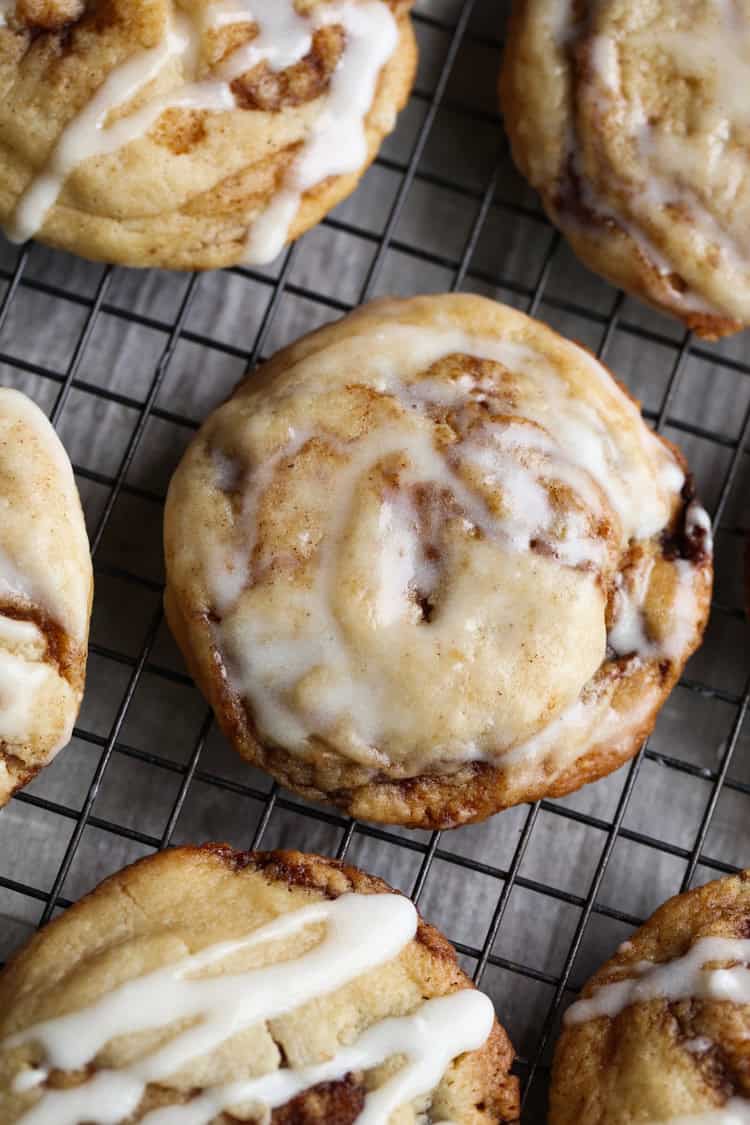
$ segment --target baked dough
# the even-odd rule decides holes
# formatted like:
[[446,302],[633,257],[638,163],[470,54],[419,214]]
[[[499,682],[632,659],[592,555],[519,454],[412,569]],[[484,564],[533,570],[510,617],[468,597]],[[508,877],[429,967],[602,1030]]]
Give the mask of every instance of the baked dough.
[[699,334],[713,340],[750,323],[750,125],[745,96],[750,78],[750,4],[745,0],[590,0],[516,0],[508,33],[501,89],[505,120],[517,165],[540,194],[549,217],[564,233],[585,263],[615,284],[674,315]]
[[353,190],[409,96],[416,65],[416,44],[409,17],[411,0],[105,0],[19,0],[2,5],[0,35],[0,219],[8,236],[17,241],[32,237],[91,258],[132,266],[189,269],[267,263]]
[[93,581],[88,541],[78,493],[69,459],[47,418],[31,400],[15,390],[0,387],[0,807],[69,741],[83,693]]
[[583,990],[583,999],[569,1008],[554,1057],[549,1125],[742,1125],[750,1119],[750,1072],[747,1065],[750,1036],[750,871],[672,898],[596,973]]
[[453,295],[376,302],[283,350],[240,385],[233,397],[207,420],[180,464],[169,489],[165,520],[168,619],[192,672],[237,750],[287,786],[313,799],[327,799],[363,819],[436,827],[478,820],[504,807],[548,795],[562,795],[614,769],[638,749],[705,626],[711,587],[711,540],[709,518],[696,502],[679,453],[646,428],[635,405],[590,354],[519,312],[480,297]]
[[6,1125],[31,1119],[37,1125],[106,1120],[111,1125],[218,1125],[226,1121],[271,1122],[275,1125],[412,1125],[423,1124],[498,1125],[518,1117],[518,1081],[508,1073],[514,1053],[488,998],[472,988],[447,940],[418,916],[412,904],[380,880],[331,860],[295,852],[239,853],[219,844],[159,853],[115,875],[37,935],[0,975],[0,1119]]

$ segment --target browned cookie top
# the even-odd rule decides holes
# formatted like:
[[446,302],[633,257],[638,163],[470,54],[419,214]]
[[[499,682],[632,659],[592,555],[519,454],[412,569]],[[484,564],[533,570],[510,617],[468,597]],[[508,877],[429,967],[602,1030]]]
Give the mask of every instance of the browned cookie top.
[[547,210],[588,265],[621,286],[672,312],[708,338],[722,335],[750,322],[750,167],[747,156],[750,126],[744,92],[750,78],[750,4],[745,0],[575,0],[516,0],[509,36],[502,86],[505,117],[518,165],[541,194]]
[[205,424],[172,479],[166,511],[167,613],[189,664],[237,749],[304,793],[328,796],[363,817],[443,826],[478,818],[509,804],[576,787],[633,754],[703,630],[711,585],[711,535],[707,515],[696,502],[679,453],[649,432],[634,404],[594,358],[543,325],[497,303],[465,295],[378,302],[294,344],[252,375]]
[[330,860],[293,852],[239,854],[222,845],[177,849],[142,861],[110,879],[34,938],[0,975],[0,1119],[10,1125],[32,1111],[38,1121],[97,1120],[114,1097],[107,1121],[158,1123],[160,1108],[171,1125],[270,1120],[276,1125],[355,1124],[365,1111],[376,1125],[459,1122],[463,1125],[498,1125],[518,1118],[518,1083],[508,1074],[513,1052],[486,998],[471,987],[445,938],[418,918],[412,905],[379,880]]
[[417,60],[408,0],[108,0],[9,0],[0,9],[0,220],[9,236],[19,241],[33,236],[90,257],[138,266],[201,268],[270,261],[286,244],[316,222],[355,186],[408,97]]
[[551,1097],[550,1125],[690,1125],[739,1125],[750,1118],[750,875],[745,871],[669,900],[595,975],[566,1014],[564,1031],[556,1049]]

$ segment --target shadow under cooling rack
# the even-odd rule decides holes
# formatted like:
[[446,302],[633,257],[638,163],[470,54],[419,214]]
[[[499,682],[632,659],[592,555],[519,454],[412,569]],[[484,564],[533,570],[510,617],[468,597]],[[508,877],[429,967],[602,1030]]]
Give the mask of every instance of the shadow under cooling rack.
[[[291,846],[346,857],[407,891],[456,944],[465,967],[491,996],[517,1048],[529,1122],[542,1120],[550,1053],[561,1011],[589,973],[668,895],[741,865],[750,794],[748,644],[743,609],[742,551],[747,522],[750,365],[745,335],[711,346],[618,294],[575,263],[512,168],[494,98],[506,7],[495,0],[422,0],[415,15],[422,57],[416,90],[391,139],[353,197],[267,271],[238,269],[196,277],[98,267],[39,247],[0,249],[0,382],[24,389],[47,410],[73,458],[91,537],[97,583],[87,695],[72,745],[0,814],[0,957],[8,954],[39,924],[124,864],[174,842],[224,839],[241,848]],[[242,763],[223,742],[182,664],[162,620],[161,505],[170,474],[197,425],[254,363],[291,339],[376,295],[452,290],[492,295],[540,317],[598,353],[643,402],[647,419],[684,449],[714,519],[718,559],[713,615],[705,644],[665,707],[649,744],[628,767],[564,800],[510,810],[483,825],[434,834],[374,828],[294,798]]]

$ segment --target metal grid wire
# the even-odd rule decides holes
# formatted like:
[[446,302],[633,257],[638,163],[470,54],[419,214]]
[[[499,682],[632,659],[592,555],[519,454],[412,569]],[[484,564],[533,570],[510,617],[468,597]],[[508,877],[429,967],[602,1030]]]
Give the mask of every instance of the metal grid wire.
[[[336,855],[383,874],[407,892],[453,940],[468,971],[491,995],[518,1049],[527,1121],[542,1121],[550,1052],[561,1010],[602,958],[666,896],[741,865],[750,783],[740,752],[750,693],[741,572],[750,406],[746,337],[710,346],[597,282],[576,265],[511,167],[494,96],[506,10],[494,0],[422,0],[414,15],[424,57],[416,90],[397,130],[352,200],[287,252],[275,272],[238,268],[218,274],[177,278],[92,266],[39,247],[3,250],[0,260],[0,382],[21,386],[42,403],[71,450],[88,518],[97,584],[87,696],[71,747],[0,815],[0,954],[6,954],[58,910],[126,862],[185,839],[226,838],[240,847],[298,846]],[[650,744],[624,770],[570,798],[510,811],[481,826],[434,834],[373,827],[297,799],[246,766],[225,747],[167,636],[162,620],[159,534],[164,488],[177,457],[208,408],[222,399],[241,372],[302,330],[337,316],[375,294],[451,288],[496,295],[584,340],[644,398],[648,420],[686,448],[711,509],[720,557],[713,620],[702,656],[696,657],[664,711]],[[356,261],[339,285],[338,263]]]

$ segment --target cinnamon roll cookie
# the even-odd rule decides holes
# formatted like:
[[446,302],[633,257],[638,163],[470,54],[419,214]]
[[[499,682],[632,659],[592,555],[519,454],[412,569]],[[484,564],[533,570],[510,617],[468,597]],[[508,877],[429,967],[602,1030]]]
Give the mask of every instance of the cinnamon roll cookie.
[[508,1073],[514,1053],[487,997],[472,987],[446,938],[420,919],[412,903],[375,878],[334,861],[295,852],[237,853],[220,844],[159,853],[117,874],[35,937],[0,975],[0,1118],[5,1125],[72,1125],[81,1122],[136,1125],[207,1125],[233,1121],[297,1125],[498,1125],[518,1119],[518,1081]]
[[560,227],[584,262],[616,285],[675,315],[698,333],[712,340],[750,324],[750,117],[745,94],[750,80],[750,6],[746,0],[551,0],[516,0],[509,31],[501,89],[505,119],[517,165],[537,190],[552,221]]
[[166,510],[167,615],[190,668],[237,750],[290,788],[368,819],[422,826],[453,826],[544,795],[561,795],[609,772],[637,751],[704,628],[711,585],[711,530],[677,452],[647,429],[633,403],[592,355],[522,314],[483,298],[457,295],[376,302],[282,351],[247,380],[206,422],[171,481]]
[[35,404],[15,390],[0,387],[0,806],[5,804],[17,789],[29,781],[69,741],[83,692],[93,580],[88,541],[83,516],[70,462],[51,424]]
[[0,218],[7,236],[18,242],[32,237],[91,258],[129,265],[187,269],[267,263],[353,190],[408,97],[416,66],[416,45],[409,17],[411,0],[105,0],[9,0],[0,7]]
[[750,1026],[750,871],[672,898],[596,973],[583,990],[583,997],[568,1009],[554,1059],[549,1125],[745,1125],[750,1119],[750,1070],[748,1066]]

